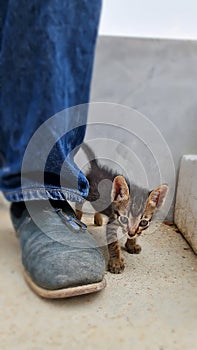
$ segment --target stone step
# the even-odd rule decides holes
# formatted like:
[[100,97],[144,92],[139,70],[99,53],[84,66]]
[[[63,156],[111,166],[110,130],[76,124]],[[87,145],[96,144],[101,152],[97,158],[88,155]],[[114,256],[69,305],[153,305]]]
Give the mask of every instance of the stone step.
[[176,199],[175,208],[175,212],[174,219],[175,223],[185,238],[191,246],[197,255],[197,155],[184,155],[181,160],[178,182]]

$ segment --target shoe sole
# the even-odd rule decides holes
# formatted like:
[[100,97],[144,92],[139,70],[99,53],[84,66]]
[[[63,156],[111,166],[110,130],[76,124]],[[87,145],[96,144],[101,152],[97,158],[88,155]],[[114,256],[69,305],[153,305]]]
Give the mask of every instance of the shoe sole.
[[106,287],[106,280],[104,279],[100,282],[74,287],[65,288],[54,290],[48,290],[41,287],[34,283],[27,272],[25,270],[24,272],[24,276],[25,280],[29,286],[35,293],[41,297],[49,299],[56,299],[67,298],[76,296],[83,295],[100,291]]

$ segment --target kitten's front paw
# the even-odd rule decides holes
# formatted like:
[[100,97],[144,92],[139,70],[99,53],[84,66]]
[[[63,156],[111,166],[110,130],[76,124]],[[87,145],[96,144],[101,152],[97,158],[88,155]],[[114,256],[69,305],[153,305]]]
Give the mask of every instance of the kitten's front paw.
[[94,224],[98,226],[102,226],[103,224],[103,219],[101,214],[97,212],[97,213],[94,214]]
[[136,245],[128,247],[129,246],[125,245],[127,252],[131,254],[139,254],[140,253],[142,249],[140,245],[138,244],[136,244]]
[[116,259],[110,259],[108,265],[108,269],[111,273],[118,274],[122,273],[125,267],[124,262],[125,261],[121,258],[120,260]]

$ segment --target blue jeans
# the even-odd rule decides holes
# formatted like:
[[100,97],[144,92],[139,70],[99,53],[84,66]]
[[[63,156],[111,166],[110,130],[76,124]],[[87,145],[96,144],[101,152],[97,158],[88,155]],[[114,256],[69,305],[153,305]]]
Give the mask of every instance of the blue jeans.
[[[101,6],[101,0],[28,0],[3,0],[0,5],[0,59],[1,81],[0,117],[0,188],[8,201],[34,200],[46,198],[79,201],[88,194],[88,183],[85,177],[79,170],[73,160],[73,150],[82,143],[85,134],[87,115],[87,108],[81,108],[80,114],[76,116],[76,111],[64,114],[65,134],[54,143],[46,162],[44,177],[44,184],[39,178],[41,171],[40,156],[47,141],[43,135],[43,143],[38,144],[29,163],[29,168],[25,168],[25,176],[29,179],[22,189],[21,182],[21,169],[25,151],[30,140],[40,126],[55,114],[65,109],[88,102],[89,96],[95,45]],[[71,129],[73,118],[77,118],[82,126]],[[55,125],[48,125],[48,137],[54,134]],[[64,162],[63,185],[60,183],[60,171]],[[58,124],[58,117],[55,122]]]

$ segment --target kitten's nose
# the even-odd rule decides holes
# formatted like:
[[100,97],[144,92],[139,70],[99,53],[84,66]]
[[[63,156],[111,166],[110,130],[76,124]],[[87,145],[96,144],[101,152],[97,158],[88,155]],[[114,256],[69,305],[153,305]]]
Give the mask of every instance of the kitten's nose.
[[130,237],[135,236],[137,230],[137,226],[133,226],[129,231],[129,236],[132,236]]

